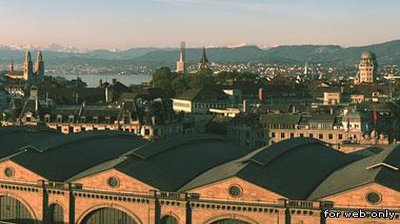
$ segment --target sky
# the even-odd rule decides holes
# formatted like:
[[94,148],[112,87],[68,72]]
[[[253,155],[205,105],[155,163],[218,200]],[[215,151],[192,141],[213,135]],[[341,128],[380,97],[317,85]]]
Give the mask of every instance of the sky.
[[400,39],[400,31],[398,21],[400,21],[400,1],[396,0],[235,0],[0,0],[0,44],[36,45],[44,47],[52,43],[77,47],[81,49],[124,49],[140,47],[178,47],[181,40],[186,42],[188,47],[200,47],[204,42],[206,46],[232,46],[244,44],[266,46],[313,44],[337,44],[343,46],[360,46]]

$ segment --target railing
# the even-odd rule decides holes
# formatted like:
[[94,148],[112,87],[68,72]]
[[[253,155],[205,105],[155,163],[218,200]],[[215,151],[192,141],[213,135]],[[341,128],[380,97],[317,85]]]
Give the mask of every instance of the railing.
[[180,193],[168,192],[157,192],[156,195],[157,197],[165,199],[170,199],[183,200],[185,199],[185,195]]
[[287,205],[288,208],[306,208],[310,209],[315,208],[319,208],[319,203],[317,202],[309,201],[293,200],[289,200],[286,205]]

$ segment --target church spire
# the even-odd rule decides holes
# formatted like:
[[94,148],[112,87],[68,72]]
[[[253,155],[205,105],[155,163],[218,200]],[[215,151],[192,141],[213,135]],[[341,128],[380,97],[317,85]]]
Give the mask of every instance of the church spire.
[[38,52],[36,61],[35,70],[36,75],[41,76],[45,75],[44,74],[44,63],[42,53],[39,49],[39,52]]
[[23,74],[24,80],[29,80],[31,77],[33,73],[33,66],[31,58],[31,55],[30,51],[27,51],[25,58],[24,67],[24,72]]
[[31,55],[30,51],[27,51],[25,57],[25,63],[33,61],[31,59]]
[[208,62],[209,62],[206,55],[206,50],[204,46],[204,45],[203,43],[202,53],[199,63],[199,70],[207,69],[208,67]]
[[13,59],[11,56],[10,61],[10,67],[9,68],[10,72],[14,72],[14,68]]
[[185,74],[186,72],[185,55],[185,44],[186,46],[185,42],[182,41],[180,47],[180,54],[179,61],[177,61],[177,70],[175,70],[179,73],[181,73]]

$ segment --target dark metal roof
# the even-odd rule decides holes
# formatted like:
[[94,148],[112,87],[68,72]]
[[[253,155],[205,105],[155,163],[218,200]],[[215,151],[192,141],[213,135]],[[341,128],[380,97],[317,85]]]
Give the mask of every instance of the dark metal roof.
[[40,128],[0,127],[0,141],[4,142],[3,147],[0,147],[0,155],[3,160],[8,159],[51,181],[68,182],[113,168],[156,188],[167,191],[173,191],[183,186],[192,179],[215,166],[243,156],[247,152],[227,142],[221,137],[210,135],[179,136],[154,143],[149,142],[135,135],[123,132],[105,131],[85,132],[66,135]]
[[28,145],[24,146],[25,152],[11,157],[11,160],[32,171],[52,181],[63,182],[69,179],[75,175],[100,164],[119,157],[123,154],[144,145],[150,143],[137,136],[119,132],[113,132],[90,132],[58,136],[38,140],[33,142]]
[[360,157],[343,153],[326,146],[321,142],[317,140],[305,138],[298,138],[280,142],[271,146],[262,148],[240,159],[232,161],[212,169],[196,178],[181,189],[183,191],[195,188],[235,176],[288,198],[293,199],[305,199],[327,176],[338,168],[360,158]]
[[375,182],[382,185],[400,191],[400,174],[398,170],[394,170],[400,168],[400,162],[398,158],[400,158],[400,146],[398,145],[388,149],[384,150],[376,155],[370,156],[350,164],[336,171],[326,178],[314,192],[310,195],[309,199],[314,200],[345,191],[351,189]]
[[198,135],[194,136],[177,137],[146,146],[132,152],[127,159],[115,167],[118,170],[159,189],[166,191],[176,191],[194,178],[200,175],[206,171],[214,167],[245,155],[247,152],[234,145],[227,142],[222,138],[210,135]]
[[270,146],[261,148],[249,153],[231,144],[220,137],[211,135],[178,136],[170,139],[151,143],[137,136],[127,133],[107,131],[99,132],[87,132],[76,134],[64,135],[48,129],[21,127],[0,127],[0,160],[8,159],[38,174],[51,181],[64,182],[69,182],[107,170],[114,169],[163,191],[172,191],[183,192],[233,177],[237,177],[290,199],[309,200],[315,200],[373,182],[400,191],[400,176],[399,172],[400,164],[400,145],[380,152],[371,149],[373,153],[362,154],[356,153],[346,154],[331,148],[318,140],[306,138],[297,138],[280,142]]

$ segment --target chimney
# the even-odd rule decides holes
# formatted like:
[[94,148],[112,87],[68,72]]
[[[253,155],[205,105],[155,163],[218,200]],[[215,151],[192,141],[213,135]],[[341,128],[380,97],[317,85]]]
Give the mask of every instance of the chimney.
[[98,86],[101,87],[103,86],[103,82],[102,79],[99,79]]
[[259,97],[259,101],[262,103],[266,102],[265,101],[265,96],[263,88],[259,88],[258,97]]
[[292,107],[292,113],[296,113],[296,106],[294,104]]
[[117,82],[117,79],[113,78],[112,81],[113,86],[115,86]]

